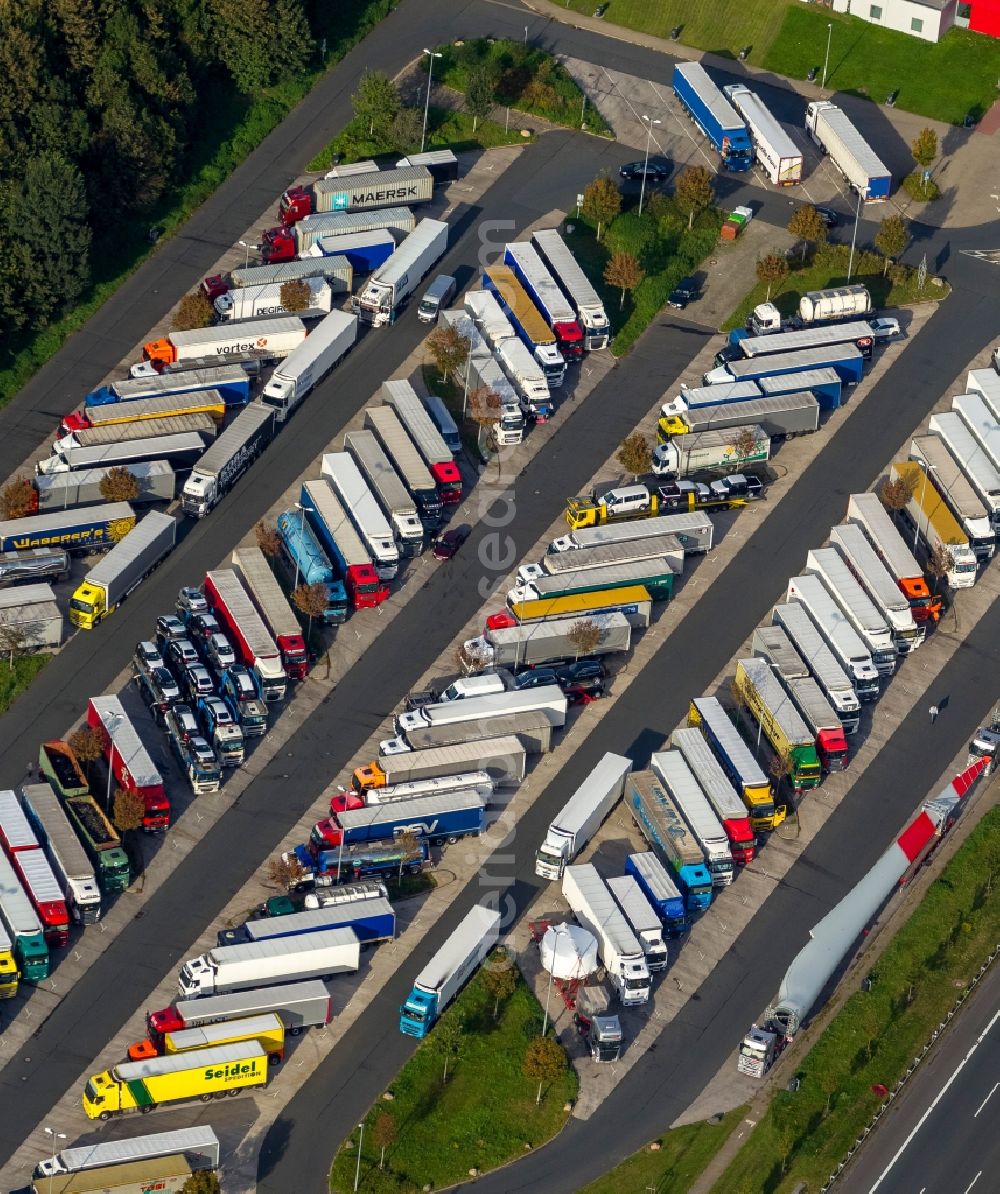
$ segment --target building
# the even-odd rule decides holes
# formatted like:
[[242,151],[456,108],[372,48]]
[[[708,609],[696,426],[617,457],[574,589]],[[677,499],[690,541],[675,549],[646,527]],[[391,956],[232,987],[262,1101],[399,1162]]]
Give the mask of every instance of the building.
[[832,7],[835,12],[847,13],[860,19],[931,42],[937,43],[952,25],[991,36],[1000,37],[1000,0],[971,0],[964,2],[957,0],[833,0]]

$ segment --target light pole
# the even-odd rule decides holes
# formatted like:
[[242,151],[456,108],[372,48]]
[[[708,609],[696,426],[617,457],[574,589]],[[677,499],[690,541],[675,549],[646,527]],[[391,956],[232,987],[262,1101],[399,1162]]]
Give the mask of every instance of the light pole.
[[357,1157],[356,1170],[355,1178],[353,1187],[355,1194],[358,1190],[360,1177],[360,1168],[364,1126],[364,1120],[359,1125],[360,1132]]
[[[304,538],[304,530],[305,514],[308,512],[314,512],[313,508],[304,505],[296,501],[295,506],[300,512],[300,540]],[[298,587],[300,571],[300,556],[302,548],[302,544],[300,541],[299,549],[296,553],[296,559],[295,578],[293,586],[293,593]]]
[[[54,1142],[67,1139],[67,1135],[49,1127],[44,1127],[43,1130],[45,1134],[51,1137]],[[53,1178],[55,1174],[53,1172],[49,1174],[49,1180],[48,1184],[49,1194],[51,1194]],[[56,1151],[58,1151],[58,1147],[56,1144]]]
[[[926,489],[929,474],[937,471],[935,467],[925,462],[923,472],[923,480],[921,488],[921,507],[923,508],[926,497]],[[914,555],[916,553],[918,544],[919,532],[919,518],[914,519],[915,530],[913,548]],[[926,519],[927,526],[929,527],[929,519]]]
[[439,52],[434,52],[424,47],[423,53],[429,56],[428,80],[420,152],[424,152],[425,143],[429,113],[429,105],[432,83],[433,59],[443,57],[443,54]]
[[[549,1001],[551,993],[553,978],[553,970],[550,968],[548,981],[544,1014],[542,1036],[546,1035],[548,1025],[549,1013]],[[555,925],[553,929],[558,940],[560,933],[561,925]],[[554,964],[558,955],[558,950],[556,949],[553,963]]]
[[109,738],[108,769],[108,777],[105,806],[110,816],[111,808],[111,791],[112,779],[114,774],[113,767],[113,756],[114,746],[111,737],[112,732],[117,726],[122,719],[118,714],[109,713],[108,718],[109,726],[105,727],[106,732]]
[[853,260],[855,252],[856,242],[860,217],[860,213],[864,197],[864,192],[859,190],[855,221],[852,239],[847,276],[847,282],[849,283],[851,278],[853,267]]
[[646,171],[648,167],[648,162],[652,129],[653,125],[661,125],[660,119],[652,119],[647,115],[643,114],[642,119],[646,124],[647,128],[647,135],[644,164],[643,175],[641,182],[640,196],[638,213],[641,217],[643,207],[646,178]]
[[831,44],[832,34],[832,23],[828,23],[828,34],[825,59],[824,63],[822,79],[821,89],[825,89],[826,85]]
[[[251,246],[249,243],[242,240],[237,242],[240,247],[244,247],[245,251],[245,269],[248,268],[249,253]],[[240,319],[242,318],[245,312],[244,302],[245,304],[245,287],[241,287]]]

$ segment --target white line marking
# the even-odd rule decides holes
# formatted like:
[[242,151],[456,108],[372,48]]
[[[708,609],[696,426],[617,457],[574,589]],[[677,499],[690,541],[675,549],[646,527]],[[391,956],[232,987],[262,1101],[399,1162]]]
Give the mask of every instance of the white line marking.
[[998,1082],[989,1092],[974,1114],[974,1118],[977,1117],[992,1096],[1000,1086],[1000,1082]]
[[966,1189],[965,1194],[969,1194],[969,1193],[975,1185],[979,1178],[982,1174],[982,1171],[979,1171],[973,1180]]
[[890,1161],[888,1165],[870,1189],[869,1194],[874,1194],[941,1100],[989,1033],[1000,1018],[1000,1010],[998,1010],[951,1075]]

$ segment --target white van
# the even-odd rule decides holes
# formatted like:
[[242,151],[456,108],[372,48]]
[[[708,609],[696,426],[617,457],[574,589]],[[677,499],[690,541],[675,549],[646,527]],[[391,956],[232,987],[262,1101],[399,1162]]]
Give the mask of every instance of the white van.
[[505,692],[505,685],[500,675],[491,674],[461,678],[456,680],[442,691],[439,697],[439,702],[448,702],[473,697],[485,696]]
[[427,289],[419,305],[417,312],[418,321],[431,323],[436,321],[439,313],[447,304],[455,294],[457,287],[456,279],[449,275],[441,275],[436,276]]
[[618,516],[629,513],[638,513],[649,508],[651,501],[650,493],[644,485],[633,485],[616,489],[609,490],[598,499],[600,504],[605,506],[611,514]]

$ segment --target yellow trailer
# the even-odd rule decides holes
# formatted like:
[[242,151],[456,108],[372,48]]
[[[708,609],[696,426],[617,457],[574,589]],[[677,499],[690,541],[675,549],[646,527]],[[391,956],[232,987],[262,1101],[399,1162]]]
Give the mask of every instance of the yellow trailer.
[[622,612],[633,628],[645,629],[650,624],[652,605],[652,600],[648,591],[644,586],[636,585],[614,589],[568,595],[560,597],[542,598],[512,603],[509,607],[509,613],[493,616],[487,621],[490,626],[494,620],[505,626],[513,624],[509,619],[511,614],[518,624],[545,619],[603,612]]
[[204,1102],[235,1095],[247,1088],[266,1085],[268,1078],[268,1060],[266,1051],[258,1042],[252,1041],[118,1065],[88,1079],[82,1099],[83,1108],[88,1118],[106,1120],[114,1116],[137,1110],[145,1113],[158,1105],[199,1098]]
[[235,1020],[218,1022],[166,1033],[164,1037],[164,1055],[175,1055],[198,1049],[256,1041],[267,1053],[269,1062],[276,1063],[284,1060],[285,1037],[284,1024],[276,1013],[267,1013]]
[[217,423],[222,423],[226,414],[225,400],[218,390],[210,389],[169,395],[159,395],[143,399],[88,407],[85,414],[88,425],[92,427],[104,426],[201,413],[207,414]]

